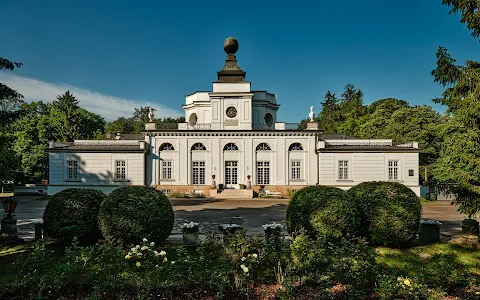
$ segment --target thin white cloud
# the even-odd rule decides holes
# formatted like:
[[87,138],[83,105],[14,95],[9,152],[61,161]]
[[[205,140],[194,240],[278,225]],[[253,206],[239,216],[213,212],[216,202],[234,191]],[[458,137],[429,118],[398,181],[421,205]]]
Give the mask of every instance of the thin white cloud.
[[99,93],[85,89],[72,86],[65,84],[59,84],[46,82],[35,79],[17,76],[4,72],[0,72],[0,81],[24,96],[24,100],[28,102],[41,100],[47,102],[52,102],[57,96],[62,94],[69,90],[79,101],[79,105],[86,110],[96,113],[104,117],[107,121],[111,121],[119,117],[128,117],[132,116],[134,109],[143,106],[152,106],[156,109],[155,116],[159,118],[168,117],[178,117],[183,115],[180,111],[147,101],[131,100]]

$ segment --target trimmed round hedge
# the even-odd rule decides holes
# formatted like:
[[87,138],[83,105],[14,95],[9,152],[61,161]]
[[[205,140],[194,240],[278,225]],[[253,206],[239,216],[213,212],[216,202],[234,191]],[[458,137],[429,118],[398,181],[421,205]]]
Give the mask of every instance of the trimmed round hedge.
[[174,214],[172,206],[167,197],[161,192],[150,187],[134,186],[126,186],[117,189],[110,193],[102,203],[98,217],[100,229],[107,242],[114,243],[136,243],[143,238],[153,241],[160,241],[166,239],[170,234],[173,228],[174,222]]
[[294,194],[289,202],[286,213],[286,217],[287,229],[289,233],[293,233],[300,232],[303,228],[311,237],[320,234],[329,237],[338,238],[346,234],[355,235],[359,222],[358,214],[355,205],[348,198],[346,192],[340,189],[326,186],[310,186],[301,189]]
[[409,188],[399,183],[391,182],[365,182],[352,187],[347,193],[351,199],[356,202],[361,218],[359,230],[359,235],[366,237],[373,245],[391,246],[400,247],[410,245],[416,238],[418,232],[421,213],[421,204],[417,195]]
[[101,233],[99,229],[97,219],[100,206],[106,195],[102,192],[98,190],[77,188],[70,188],[57,193],[51,197],[45,209],[43,217],[45,233],[50,237],[54,238],[62,242],[71,242],[76,236],[80,243],[86,243],[95,242],[101,237]]

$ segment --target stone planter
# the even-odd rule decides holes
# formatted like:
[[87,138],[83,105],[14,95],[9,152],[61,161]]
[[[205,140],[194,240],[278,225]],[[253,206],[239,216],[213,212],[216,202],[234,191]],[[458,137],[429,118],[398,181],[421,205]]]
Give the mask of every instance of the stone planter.
[[466,219],[462,221],[462,235],[473,235],[478,236],[479,234],[479,222],[473,219]]
[[424,241],[422,242],[433,243],[438,242],[440,239],[440,227],[436,225],[422,224],[421,224],[419,228],[419,240]]
[[229,224],[225,224],[227,225],[220,225],[219,228],[223,235],[223,238],[224,244],[228,244],[232,237],[239,233],[243,232],[243,226],[238,225],[238,226],[233,227],[229,227]]
[[190,247],[194,247],[198,245],[198,241],[199,233],[198,231],[194,232],[183,232],[183,242],[184,246]]
[[12,239],[10,240],[16,239],[18,238],[17,225],[17,221],[18,220],[13,217],[6,217],[1,220],[1,234],[5,234],[7,237],[7,239]]
[[280,244],[281,238],[280,240],[281,234],[281,230],[277,229],[275,230],[265,230],[265,242],[268,246],[268,244],[272,244],[276,245]]

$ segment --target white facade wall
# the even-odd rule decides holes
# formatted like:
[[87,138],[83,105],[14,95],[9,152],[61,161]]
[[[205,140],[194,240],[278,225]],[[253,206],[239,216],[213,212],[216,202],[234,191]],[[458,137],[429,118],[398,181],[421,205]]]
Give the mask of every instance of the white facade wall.
[[[196,136],[192,133],[192,136],[179,136],[175,137],[163,136],[152,137],[152,146],[148,161],[153,163],[148,169],[147,180],[147,185],[192,185],[192,161],[205,161],[205,185],[211,185],[212,175],[216,176],[216,184],[225,183],[226,161],[237,161],[238,184],[231,187],[238,188],[239,184],[247,184],[247,175],[250,175],[252,184],[257,186],[257,161],[268,161],[270,166],[270,185],[315,185],[317,181],[316,167],[317,159],[315,152],[315,138],[314,134],[307,136],[290,136],[286,135],[270,136],[254,136],[250,135],[226,136]],[[173,160],[173,178],[169,180],[162,180],[162,160]],[[300,180],[291,180],[290,172],[291,160],[301,161],[301,170],[302,174]],[[171,143],[175,150],[171,151],[158,151],[163,143]],[[239,151],[222,151],[227,143],[235,143]],[[292,143],[300,143],[304,151],[287,151]],[[196,143],[201,143],[206,147],[206,151],[191,151],[192,146]],[[256,151],[257,146],[261,143],[267,143],[270,147],[271,151]]]
[[[77,188],[90,188],[99,189],[108,193],[117,188],[124,185],[145,185],[145,157],[144,153],[127,153],[121,152],[115,153],[97,152],[86,152],[82,153],[76,152],[49,152],[49,179],[48,194],[50,195],[65,189],[74,187]],[[114,177],[115,171],[115,160],[126,160],[126,181],[116,181]],[[78,180],[69,180],[67,177],[67,160],[77,160],[79,164]]]
[[[420,195],[419,176],[419,153],[403,152],[405,153],[381,152],[319,152],[319,183],[322,185],[333,186],[346,189],[366,181],[389,181],[388,172],[388,161],[393,160],[398,161],[398,174],[399,178],[396,181],[405,185],[412,189],[418,195]],[[339,180],[339,160],[348,161],[348,179],[344,180]],[[410,176],[410,170],[413,170],[413,176]]]

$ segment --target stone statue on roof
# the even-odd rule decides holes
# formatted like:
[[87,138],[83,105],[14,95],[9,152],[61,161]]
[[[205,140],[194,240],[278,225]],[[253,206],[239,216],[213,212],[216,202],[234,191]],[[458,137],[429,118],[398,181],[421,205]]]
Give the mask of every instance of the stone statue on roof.
[[312,105],[310,108],[309,119],[310,117],[310,122],[313,122],[314,120],[314,118],[315,114],[313,110],[314,110],[314,108]]
[[155,111],[157,110],[152,107],[149,107],[149,111],[148,115],[149,119],[149,122],[154,122],[154,111]]

